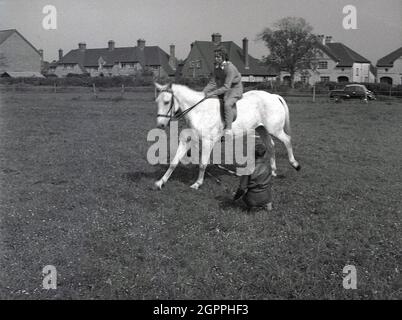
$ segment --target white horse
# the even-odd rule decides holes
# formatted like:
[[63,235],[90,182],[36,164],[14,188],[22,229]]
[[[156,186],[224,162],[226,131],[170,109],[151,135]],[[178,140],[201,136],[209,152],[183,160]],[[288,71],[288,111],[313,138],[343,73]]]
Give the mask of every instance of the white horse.
[[[220,103],[218,99],[207,99],[199,103],[205,97],[204,93],[195,91],[183,85],[174,84],[162,85],[155,83],[156,87],[160,92],[156,100],[158,107],[157,128],[165,129],[176,112],[184,112],[193,106],[200,103],[185,115],[185,119],[188,125],[196,134],[202,143],[201,159],[198,178],[191,188],[197,189],[203,184],[205,171],[214,145],[223,135],[223,122],[221,118]],[[274,147],[274,143],[270,135],[277,137],[286,147],[290,163],[296,170],[300,170],[300,166],[294,157],[291,143],[288,105],[281,96],[263,91],[254,90],[244,94],[242,99],[237,102],[237,118],[232,127],[234,138],[242,136],[250,129],[256,129],[267,148],[271,150],[270,164],[272,169],[272,175],[276,177],[276,165]],[[176,154],[164,176],[154,184],[159,190],[168,180],[175,168],[191,146],[190,141],[180,141]]]

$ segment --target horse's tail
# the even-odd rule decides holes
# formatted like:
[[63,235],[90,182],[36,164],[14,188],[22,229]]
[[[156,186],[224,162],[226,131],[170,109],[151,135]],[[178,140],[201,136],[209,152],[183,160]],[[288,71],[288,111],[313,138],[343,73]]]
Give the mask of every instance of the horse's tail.
[[280,96],[278,96],[279,99],[284,108],[285,114],[285,129],[286,133],[290,136],[291,135],[291,131],[289,115],[289,110],[287,104],[284,99]]

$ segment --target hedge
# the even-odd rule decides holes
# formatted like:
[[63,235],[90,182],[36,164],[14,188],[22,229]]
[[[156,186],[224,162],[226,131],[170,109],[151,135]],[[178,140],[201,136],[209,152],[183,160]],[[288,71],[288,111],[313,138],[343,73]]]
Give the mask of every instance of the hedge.
[[[133,76],[97,77],[91,77],[86,74],[80,75],[70,74],[63,78],[58,78],[51,74],[45,78],[0,78],[0,84],[12,85],[17,84],[25,84],[39,86],[73,86],[92,87],[94,83],[98,87],[105,88],[126,86],[127,87],[141,87],[152,86],[155,79],[151,73],[143,73],[145,74]],[[313,87],[307,84],[300,82],[295,82],[294,89],[291,89],[288,84],[278,81],[269,81],[258,83],[244,83],[245,91],[254,90],[265,90],[271,92],[276,92],[284,94],[291,92],[312,93]],[[402,97],[402,85],[392,86],[385,83],[361,83],[377,95],[384,95],[389,96],[391,91],[392,96]],[[165,78],[156,80],[162,83],[173,82],[186,85],[195,89],[202,89],[209,81],[208,77],[187,78],[185,77],[176,77],[174,80]],[[315,89],[316,94],[328,94],[330,90],[341,89],[350,83],[324,82],[316,82]]]

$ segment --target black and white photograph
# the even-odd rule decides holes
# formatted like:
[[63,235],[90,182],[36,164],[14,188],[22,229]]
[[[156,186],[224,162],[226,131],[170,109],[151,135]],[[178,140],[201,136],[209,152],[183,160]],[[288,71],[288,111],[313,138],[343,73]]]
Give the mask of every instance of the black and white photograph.
[[0,0],[0,300],[126,300],[152,302],[147,309],[148,317],[208,317],[229,315],[242,317],[252,313],[252,301],[293,300],[402,300],[402,2],[398,0],[145,0]]

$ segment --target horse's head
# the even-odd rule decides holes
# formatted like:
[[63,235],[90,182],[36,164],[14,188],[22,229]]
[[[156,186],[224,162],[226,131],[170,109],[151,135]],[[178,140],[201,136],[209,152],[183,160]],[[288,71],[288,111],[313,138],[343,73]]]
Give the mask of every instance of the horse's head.
[[170,121],[178,110],[178,106],[174,94],[172,90],[172,84],[162,85],[155,83],[155,86],[159,93],[156,99],[158,109],[157,120],[157,127],[163,129],[169,125]]

